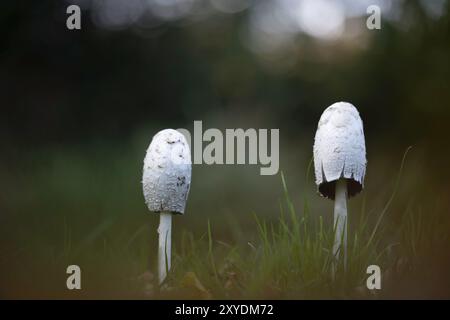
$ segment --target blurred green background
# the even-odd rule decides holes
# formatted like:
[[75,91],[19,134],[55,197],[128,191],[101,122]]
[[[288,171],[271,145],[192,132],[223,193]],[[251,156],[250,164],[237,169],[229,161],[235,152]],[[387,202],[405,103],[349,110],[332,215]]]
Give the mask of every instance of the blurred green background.
[[[307,168],[311,159],[314,134],[322,111],[336,101],[349,101],[359,109],[365,128],[368,163],[365,191],[350,202],[350,220],[363,201],[374,211],[383,206],[391,194],[402,156],[408,146],[413,146],[406,162],[400,188],[392,208],[384,219],[393,231],[402,223],[398,216],[411,206],[427,214],[448,215],[450,186],[448,123],[450,119],[450,6],[447,0],[424,1],[230,0],[73,0],[69,1],[4,1],[0,14],[0,147],[0,298],[91,297],[127,297],[135,294],[116,290],[128,279],[155,267],[158,217],[147,211],[141,191],[142,160],[153,135],[162,128],[193,128],[193,120],[203,120],[203,128],[280,128],[280,168],[285,174],[293,202],[299,205],[308,197],[312,212],[332,219],[332,202],[317,196],[312,173],[307,179]],[[216,241],[244,244],[254,241],[256,229],[252,213],[270,220],[277,219],[283,191],[280,176],[259,176],[259,166],[194,165],[190,195],[186,215],[174,217],[174,246],[179,247],[183,230],[202,236],[210,219]],[[85,286],[82,294],[65,291],[65,266],[73,263],[82,266]],[[71,31],[66,28],[66,7],[77,3],[82,9],[82,30]],[[381,7],[381,30],[368,30],[366,9],[371,3]],[[429,292],[421,286],[424,297],[448,296],[448,277],[431,283]],[[448,248],[444,243],[434,264],[438,269],[448,265]],[[414,291],[409,287],[396,295],[401,297]]]

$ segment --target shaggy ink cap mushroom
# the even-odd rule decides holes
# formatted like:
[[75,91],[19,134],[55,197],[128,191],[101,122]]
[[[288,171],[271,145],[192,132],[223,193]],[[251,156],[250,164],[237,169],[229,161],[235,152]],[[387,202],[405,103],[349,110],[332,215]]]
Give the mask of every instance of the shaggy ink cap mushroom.
[[317,131],[315,137],[314,150],[314,160],[316,183],[318,187],[318,191],[321,195],[330,199],[335,200],[336,181],[343,177],[347,182],[347,194],[349,198],[357,194],[362,190],[366,168],[366,152],[363,128],[363,123],[357,110],[352,104],[345,102],[336,102],[325,110],[320,118]]
[[157,133],[153,138],[147,150],[144,161],[143,180],[143,191],[146,203],[149,210],[156,213],[165,212],[170,212],[174,214],[184,214],[186,203],[188,197],[191,180],[191,157],[189,145],[182,133],[172,129],[166,129]]

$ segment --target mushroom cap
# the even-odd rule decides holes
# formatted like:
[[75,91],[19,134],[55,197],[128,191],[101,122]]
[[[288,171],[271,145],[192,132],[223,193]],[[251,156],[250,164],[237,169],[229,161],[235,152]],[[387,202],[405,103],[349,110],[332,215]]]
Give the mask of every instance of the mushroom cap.
[[337,102],[327,108],[323,113],[319,121],[313,149],[316,181],[318,188],[318,192],[323,196],[334,200],[335,194],[335,185],[337,180],[344,177],[347,181],[347,191],[348,197],[352,197],[362,190],[366,168],[366,154],[365,141],[362,121],[357,110],[352,104],[345,102]]
[[164,211],[171,212],[175,214],[184,214],[186,202],[187,201],[191,180],[191,155],[189,146],[184,136],[178,131],[171,129],[166,129],[157,133],[153,138],[147,150],[144,162],[142,183],[143,185],[143,192],[147,206],[150,211],[158,213]]

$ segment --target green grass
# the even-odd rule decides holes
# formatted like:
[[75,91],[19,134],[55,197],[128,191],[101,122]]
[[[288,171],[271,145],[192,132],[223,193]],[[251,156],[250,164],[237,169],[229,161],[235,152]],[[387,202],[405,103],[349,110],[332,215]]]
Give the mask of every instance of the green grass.
[[[148,214],[144,205],[139,184],[141,165],[139,152],[120,153],[113,148],[100,151],[107,158],[116,160],[106,164],[92,160],[99,155],[82,157],[79,153],[53,156],[38,171],[35,164],[19,175],[10,176],[3,174],[3,181],[9,182],[2,202],[4,209],[0,246],[0,296],[10,298],[198,298],[206,299],[239,298],[313,299],[318,298],[390,298],[389,292],[402,278],[412,276],[424,263],[424,255],[431,253],[438,256],[448,249],[450,220],[447,201],[421,189],[412,189],[411,176],[421,168],[417,164],[408,168],[405,153],[394,178],[383,182],[383,192],[372,192],[379,189],[374,174],[369,182],[374,183],[363,191],[356,202],[350,200],[347,268],[339,263],[334,280],[331,271],[333,238],[332,210],[319,206],[330,201],[303,192],[301,196],[288,190],[289,177],[282,174],[278,187],[282,192],[277,211],[269,215],[254,212],[249,223],[237,214],[225,219],[216,212],[202,212],[201,202],[194,187],[188,216],[174,218],[172,269],[161,289],[156,283],[157,216]],[[65,289],[66,267],[70,264],[79,264],[82,270],[82,292],[70,292]],[[365,289],[367,267],[373,264],[381,266],[383,290],[375,295]],[[293,178],[295,183],[311,187],[311,160],[303,181]],[[405,288],[397,298],[409,293]],[[425,263],[428,274],[431,267]],[[430,188],[434,184],[423,184]]]
[[[322,215],[314,219],[311,215],[306,201],[301,213],[297,212],[289,197],[284,177],[282,176],[285,195],[285,203],[281,205],[279,219],[275,222],[268,222],[253,215],[259,236],[257,243],[240,246],[232,246],[214,241],[209,221],[207,235],[195,240],[187,234],[182,241],[183,246],[181,251],[175,253],[174,266],[168,285],[174,287],[174,292],[187,292],[184,279],[187,271],[194,273],[200,282],[211,291],[212,298],[298,298],[343,297],[352,296],[353,290],[365,283],[365,271],[368,265],[373,264],[386,265],[386,259],[383,253],[387,247],[378,245],[378,232],[370,229],[366,218],[363,214],[356,230],[352,232],[349,241],[347,270],[340,263],[334,281],[331,276],[332,249],[334,236],[333,226],[325,225]],[[187,286],[195,294],[196,288]]]

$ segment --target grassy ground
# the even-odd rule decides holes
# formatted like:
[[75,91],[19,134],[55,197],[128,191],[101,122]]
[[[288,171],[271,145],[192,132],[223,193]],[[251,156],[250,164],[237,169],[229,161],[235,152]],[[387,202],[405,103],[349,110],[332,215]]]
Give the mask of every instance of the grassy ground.
[[[78,152],[47,155],[43,152],[22,163],[20,172],[2,171],[1,178],[8,183],[1,196],[0,271],[0,296],[4,298],[250,298],[364,298],[449,297],[449,278],[435,277],[446,273],[448,262],[449,228],[448,201],[432,190],[418,189],[414,177],[421,165],[407,166],[406,154],[393,170],[397,173],[387,181],[378,179],[373,174],[365,191],[355,200],[350,201],[347,269],[340,264],[334,281],[331,276],[333,232],[331,208],[321,206],[326,200],[304,191],[299,198],[296,184],[305,184],[311,190],[311,164],[307,165],[305,182],[297,180],[290,184],[289,176],[276,177],[276,190],[282,190],[278,206],[269,206],[270,198],[253,191],[258,202],[268,206],[245,216],[222,214],[235,211],[245,203],[233,192],[234,206],[225,195],[219,205],[216,199],[205,205],[200,184],[194,182],[190,198],[189,216],[174,218],[173,270],[160,290],[156,284],[156,237],[157,217],[146,213],[139,184],[143,148],[139,145],[131,152],[118,153],[114,148],[82,154]],[[365,290],[366,267],[373,264],[380,265],[382,272],[382,290],[374,294]],[[66,289],[66,266],[77,263],[82,268],[82,291],[73,292]],[[225,192],[211,185],[210,197]],[[252,212],[249,204],[237,213]],[[228,209],[214,212],[211,208],[222,207],[229,205]],[[416,180],[424,182],[419,174]]]

